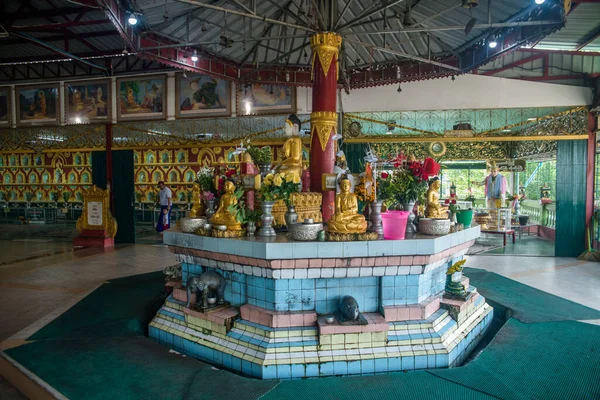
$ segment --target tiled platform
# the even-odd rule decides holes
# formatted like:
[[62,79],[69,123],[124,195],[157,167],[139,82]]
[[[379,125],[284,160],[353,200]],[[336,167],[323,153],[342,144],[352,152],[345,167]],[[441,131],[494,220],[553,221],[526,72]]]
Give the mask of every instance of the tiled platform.
[[[442,298],[448,265],[462,258],[479,234],[479,227],[442,237],[418,235],[407,240],[341,243],[309,243],[291,242],[285,238],[215,239],[177,232],[166,232],[165,241],[182,265],[182,287],[177,287],[150,325],[150,336],[158,341],[190,355],[253,377],[265,379],[361,374],[412,369],[446,367],[458,363],[468,354],[469,346],[475,345],[491,321],[492,310],[471,286],[472,300],[456,304],[445,302]],[[183,286],[190,276],[197,276],[208,270],[216,270],[226,280],[225,299],[232,304],[224,316],[222,311],[204,314],[185,308],[187,293]],[[347,295],[355,297],[367,325],[340,325],[336,317],[334,324],[326,324],[324,316],[336,314],[341,298]],[[468,278],[462,282],[468,287]]]

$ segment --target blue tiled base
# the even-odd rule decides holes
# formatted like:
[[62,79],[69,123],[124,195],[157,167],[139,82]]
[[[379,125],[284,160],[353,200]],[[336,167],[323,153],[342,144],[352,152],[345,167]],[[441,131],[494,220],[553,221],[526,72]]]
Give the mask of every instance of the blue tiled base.
[[[374,342],[372,347],[362,345],[325,344],[324,334],[319,338],[315,327],[275,329],[243,320],[236,321],[233,329],[224,335],[204,329],[196,330],[187,326],[184,313],[171,306],[176,305],[171,298],[151,322],[148,333],[151,338],[184,354],[241,374],[261,379],[286,379],[341,375],[360,375],[419,369],[441,368],[460,365],[479,341],[489,326],[493,317],[493,310],[482,298],[475,304],[471,315],[461,326],[457,326],[444,310],[440,310],[427,320],[391,323],[387,342]],[[431,341],[437,334],[436,341]]]

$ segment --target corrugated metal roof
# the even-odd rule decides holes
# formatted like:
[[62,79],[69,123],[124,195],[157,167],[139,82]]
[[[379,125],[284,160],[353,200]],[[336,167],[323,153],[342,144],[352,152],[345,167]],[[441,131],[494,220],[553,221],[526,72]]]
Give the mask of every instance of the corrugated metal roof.
[[[270,63],[289,52],[289,63],[305,65],[311,61],[304,58],[304,50],[309,51],[308,46],[302,47],[310,33],[283,26],[274,26],[269,33],[269,37],[295,36],[299,35],[304,37],[264,41],[260,43],[255,57],[249,53],[256,43],[250,39],[263,37],[265,24],[261,21],[254,20],[250,30],[250,19],[229,14],[225,23],[225,12],[200,8],[188,3],[168,1],[166,7],[169,20],[164,20],[165,4],[154,0],[139,0],[136,4],[143,14],[143,23],[146,28],[183,43],[201,43],[197,46],[238,61],[247,60]],[[462,29],[431,32],[432,39],[428,41],[427,32],[375,34],[360,34],[365,32],[385,30],[396,31],[403,28],[404,16],[407,10],[405,1],[388,8],[385,13],[381,12],[364,19],[361,23],[344,29],[344,26],[375,7],[379,3],[365,0],[338,0],[338,16],[349,3],[348,8],[338,25],[339,32],[346,37],[344,50],[348,56],[348,65],[393,61],[397,60],[399,56],[374,50],[373,46],[386,47],[415,56],[426,57],[430,54],[446,54],[484,33],[481,29],[474,29],[467,37]],[[473,16],[480,25],[488,22],[488,6],[491,6],[491,23],[503,22],[527,8],[531,7],[532,2],[515,0],[501,1],[481,0],[479,6],[470,10],[457,6],[457,0],[430,0],[419,2],[411,11],[413,26],[429,27],[464,26]],[[301,24],[296,21],[302,2],[268,0],[256,2],[256,14],[278,20],[283,13],[284,21]],[[231,48],[223,48],[217,44],[221,35],[229,36],[234,42]],[[215,2],[216,5],[242,11],[240,7],[228,2]],[[305,6],[302,15],[306,16],[310,10]],[[207,32],[201,30],[203,23]],[[249,2],[240,1],[249,7]],[[426,20],[422,25],[417,23]]]
[[[538,43],[534,48],[540,49],[573,50],[577,49],[579,45],[583,44],[584,40],[594,33],[600,34],[600,3],[581,3],[568,15],[566,25],[563,29],[548,36]],[[600,51],[600,36],[593,42],[581,49],[585,51],[592,51],[596,52]]]

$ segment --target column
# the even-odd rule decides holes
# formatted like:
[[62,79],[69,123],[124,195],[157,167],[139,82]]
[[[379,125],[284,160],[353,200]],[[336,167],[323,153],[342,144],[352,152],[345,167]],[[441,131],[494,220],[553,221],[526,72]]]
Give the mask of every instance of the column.
[[312,91],[311,136],[310,173],[311,191],[323,193],[322,213],[324,221],[328,221],[334,213],[335,191],[322,191],[322,180],[323,174],[332,174],[335,161],[335,146],[331,138],[337,132],[337,114],[336,110],[337,100],[338,56],[342,40],[341,36],[331,32],[314,34],[310,41],[312,52],[312,70],[313,82]]
[[112,184],[113,177],[112,158],[112,124],[108,123],[105,126],[106,156],[106,188],[110,190],[110,195],[109,199],[110,209],[114,215],[114,200]]

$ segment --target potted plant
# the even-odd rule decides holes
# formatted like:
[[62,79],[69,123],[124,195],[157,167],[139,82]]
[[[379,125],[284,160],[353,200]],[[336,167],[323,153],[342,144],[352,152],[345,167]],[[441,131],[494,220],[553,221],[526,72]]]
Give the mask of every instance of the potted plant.
[[289,174],[280,173],[276,174],[267,174],[260,189],[262,214],[261,221],[261,227],[258,233],[259,236],[276,236],[272,227],[273,217],[271,213],[274,202],[281,199],[285,201],[288,206],[288,212],[291,206],[290,202],[291,194],[299,191],[300,178],[297,174],[287,173]]
[[249,145],[246,151],[251,157],[253,161],[259,168],[264,178],[269,172],[271,167],[272,157],[272,151],[270,146],[257,147]]
[[254,236],[256,229],[257,224],[260,220],[260,218],[262,214],[259,210],[254,210],[246,209],[245,212],[245,216],[246,228],[247,236]]

